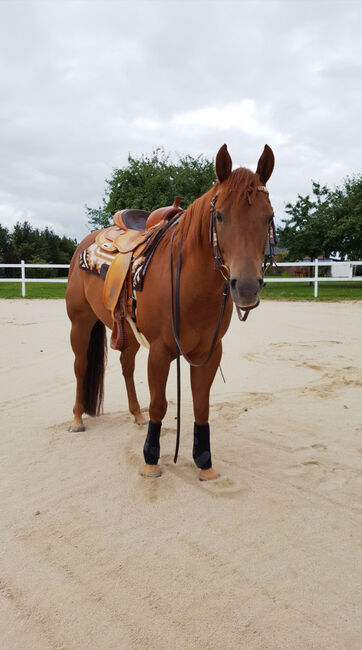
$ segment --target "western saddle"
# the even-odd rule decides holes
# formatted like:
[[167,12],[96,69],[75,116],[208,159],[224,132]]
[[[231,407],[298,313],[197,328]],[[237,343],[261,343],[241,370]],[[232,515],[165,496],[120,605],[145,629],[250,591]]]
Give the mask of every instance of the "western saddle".
[[183,199],[179,197],[175,197],[173,205],[159,208],[151,212],[133,209],[126,209],[116,212],[114,216],[114,225],[98,232],[95,240],[100,249],[115,257],[109,267],[104,281],[103,294],[103,301],[106,308],[112,312],[113,324],[112,334],[110,344],[113,349],[123,350],[127,345],[124,327],[124,321],[128,314],[133,315],[133,298],[131,265],[134,258],[139,258],[152,237],[158,233],[167,222],[175,216],[183,212],[180,204]]

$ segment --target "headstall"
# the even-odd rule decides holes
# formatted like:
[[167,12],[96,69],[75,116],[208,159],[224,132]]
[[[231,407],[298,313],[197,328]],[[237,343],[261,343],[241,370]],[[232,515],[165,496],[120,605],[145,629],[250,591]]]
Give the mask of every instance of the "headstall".
[[[215,220],[215,207],[217,199],[217,195],[211,200],[209,238],[210,245],[213,247],[215,268],[218,268],[226,281],[229,281],[230,277],[230,271],[228,267],[224,262],[221,254],[219,248]],[[263,261],[262,272],[264,276],[265,272],[275,264],[274,255],[275,247],[277,243],[277,239],[274,218],[274,214],[269,226],[267,238],[267,245],[265,257],[269,259]],[[261,185],[257,187],[257,191],[261,191],[270,194],[265,186]]]

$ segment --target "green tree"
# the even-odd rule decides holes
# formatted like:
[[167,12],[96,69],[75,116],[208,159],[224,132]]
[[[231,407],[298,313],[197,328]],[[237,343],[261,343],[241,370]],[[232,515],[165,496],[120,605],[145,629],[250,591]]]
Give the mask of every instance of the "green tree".
[[214,163],[204,157],[180,156],[177,163],[172,162],[169,155],[161,148],[155,148],[150,156],[146,155],[135,158],[129,155],[127,166],[120,169],[115,169],[111,179],[106,181],[106,186],[101,206],[95,209],[86,206],[89,224],[92,229],[108,227],[112,222],[112,216],[118,210],[126,208],[137,208],[151,211],[156,208],[172,204],[175,195],[184,197],[183,208],[209,189],[215,180]]
[[12,255],[12,247],[11,236],[9,230],[5,227],[0,225],[0,263],[12,263],[8,260]]
[[[16,259],[14,255],[13,247],[10,233],[8,229],[0,224],[0,263],[8,264],[11,263],[16,263]],[[6,269],[0,268],[0,277],[12,277],[13,271],[10,269]]]
[[19,222],[15,224],[11,237],[15,257],[18,264],[23,258],[26,262],[31,263],[34,257],[42,256],[42,249],[39,230],[32,227],[29,222],[25,221],[23,224]]
[[[56,264],[68,264],[74,252],[77,245],[76,240],[70,238],[57,236],[51,229],[47,228],[40,230],[31,226],[30,222],[16,223],[12,232],[0,225],[0,261],[4,263],[18,263],[23,259],[28,263],[43,264],[41,263]],[[64,275],[64,270],[60,269],[48,270],[47,275],[54,275],[52,276]],[[1,273],[8,277],[15,272],[11,269]],[[34,269],[34,275],[39,277],[39,269]],[[26,273],[30,276],[33,272],[30,270]]]
[[331,203],[333,219],[330,225],[329,237],[331,241],[332,250],[337,251],[344,257],[357,260],[362,259],[362,177],[346,178],[342,188],[337,188],[331,194]]
[[345,180],[343,186],[333,190],[312,181],[312,197],[308,195],[304,196],[298,195],[297,202],[287,204],[285,209],[290,218],[283,219],[284,227],[278,228],[279,245],[288,249],[290,261],[306,257],[315,258],[321,255],[327,257],[340,254],[342,258],[362,258],[362,177]]

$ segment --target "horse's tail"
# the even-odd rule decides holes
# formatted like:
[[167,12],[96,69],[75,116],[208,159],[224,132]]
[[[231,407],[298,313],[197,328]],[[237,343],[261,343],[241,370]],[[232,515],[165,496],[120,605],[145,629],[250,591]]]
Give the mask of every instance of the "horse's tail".
[[104,374],[107,357],[107,342],[105,326],[99,319],[92,328],[87,354],[87,359],[88,363],[83,385],[84,407],[84,412],[92,416],[99,415],[103,405],[104,387]]

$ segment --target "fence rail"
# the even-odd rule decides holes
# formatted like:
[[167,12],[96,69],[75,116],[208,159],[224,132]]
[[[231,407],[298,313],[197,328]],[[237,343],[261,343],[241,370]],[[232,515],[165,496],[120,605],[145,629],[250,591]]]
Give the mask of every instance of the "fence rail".
[[[314,275],[310,277],[295,278],[285,277],[276,278],[270,277],[266,277],[266,282],[312,282],[314,285],[314,297],[318,298],[318,288],[319,282],[340,282],[361,281],[362,277],[353,277],[353,267],[362,265],[362,261],[334,262],[336,261],[320,261],[317,259],[312,262],[305,261],[301,262],[283,262],[277,263],[277,267],[307,267],[314,268]],[[334,277],[320,277],[318,271],[320,267],[335,267],[335,270],[338,271],[338,265],[343,265],[344,268],[348,264],[350,268],[350,277],[338,277],[338,275]],[[340,267],[342,271],[342,266],[340,266]]]
[[47,268],[52,269],[57,269],[61,268],[65,269],[69,269],[70,264],[40,264],[26,263],[23,259],[19,264],[0,264],[0,268],[19,268],[21,272],[21,278],[0,278],[0,282],[21,282],[21,289],[22,297],[26,297],[26,283],[67,283],[68,278],[26,278],[26,268],[38,268],[43,269]]
[[[302,261],[304,262],[279,262],[276,267],[309,267],[314,268],[314,275],[307,277],[302,277],[298,278],[292,277],[274,277],[266,276],[266,282],[269,283],[281,282],[285,283],[294,282],[312,282],[314,285],[314,297],[318,298],[318,286],[320,282],[339,282],[362,281],[362,276],[358,277],[353,277],[352,272],[354,267],[362,265],[362,261],[335,262],[331,261],[320,261],[316,260],[312,262]],[[26,283],[66,283],[68,278],[26,278],[26,269],[32,268],[49,269],[69,268],[70,264],[38,264],[26,263],[23,259],[19,264],[0,264],[0,268],[19,268],[21,271],[21,278],[0,278],[0,282],[21,282],[22,297],[26,297]],[[338,265],[349,265],[351,270],[351,277],[321,277],[318,272],[320,267],[335,267],[334,271],[338,272]]]

